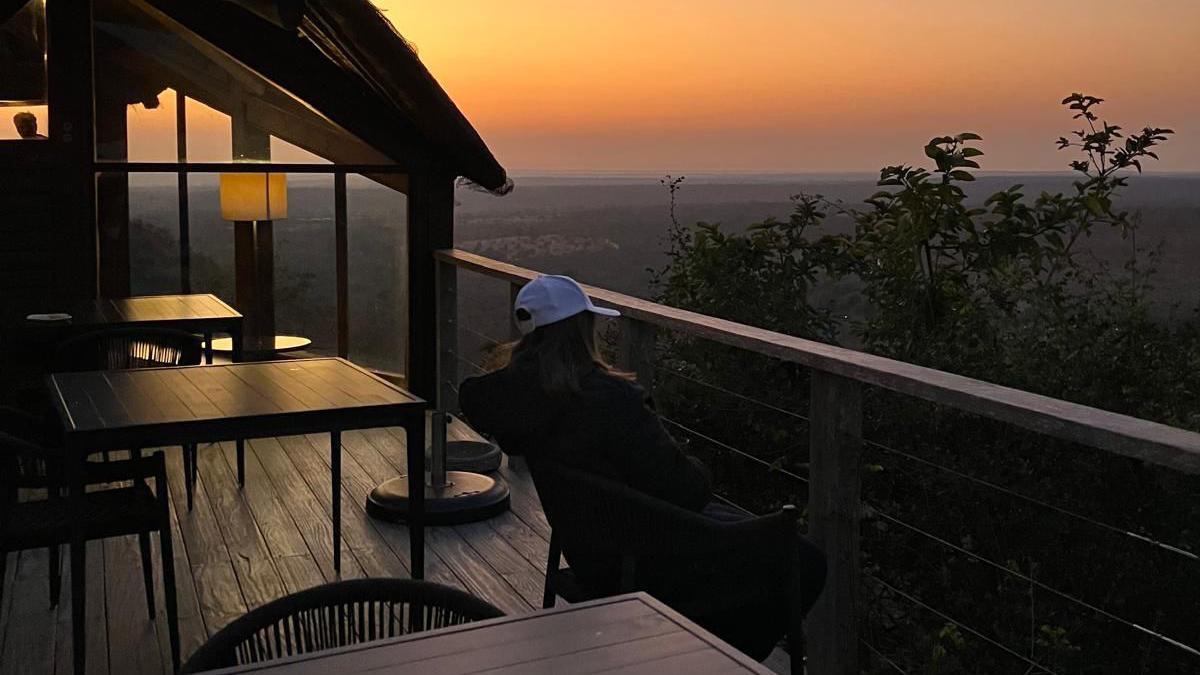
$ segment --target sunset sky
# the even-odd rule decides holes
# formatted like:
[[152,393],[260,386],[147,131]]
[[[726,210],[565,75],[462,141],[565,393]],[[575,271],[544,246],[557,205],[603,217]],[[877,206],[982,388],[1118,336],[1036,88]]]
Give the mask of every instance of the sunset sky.
[[872,170],[887,162],[920,160],[920,148],[930,136],[969,130],[984,135],[985,169],[1063,169],[1068,158],[1053,149],[1053,141],[1072,124],[1057,102],[1075,90],[1105,97],[1105,116],[1130,128],[1151,124],[1173,127],[1178,134],[1163,151],[1160,170],[1200,170],[1200,2],[1193,0],[1091,1],[1009,0],[1002,2],[837,0],[609,0],[602,2],[547,0],[456,0],[452,2],[376,0],[510,171],[567,170],[646,170],[815,171]]

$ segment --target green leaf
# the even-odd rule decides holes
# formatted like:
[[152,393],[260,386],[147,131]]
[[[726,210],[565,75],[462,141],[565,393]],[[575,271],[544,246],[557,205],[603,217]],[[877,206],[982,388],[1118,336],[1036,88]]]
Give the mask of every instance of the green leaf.
[[957,180],[969,182],[975,180],[975,177],[970,173],[966,171],[962,170],[956,170],[949,173],[950,177]]
[[969,148],[963,148],[961,152],[964,157],[975,157],[984,155],[983,151],[977,148],[967,147]]
[[982,140],[982,137],[975,133],[969,132],[964,132],[957,135],[956,139],[960,141],[975,140]]

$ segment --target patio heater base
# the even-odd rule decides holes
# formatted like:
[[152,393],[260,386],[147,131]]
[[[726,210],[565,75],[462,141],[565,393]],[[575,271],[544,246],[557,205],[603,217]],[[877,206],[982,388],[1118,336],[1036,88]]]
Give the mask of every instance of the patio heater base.
[[[509,509],[510,493],[506,484],[490,477],[479,474],[459,471],[447,471],[445,487],[425,486],[424,519],[426,525],[450,525],[481,521],[503,513]],[[403,522],[407,520],[409,506],[407,477],[400,477],[385,482],[374,489],[366,501],[366,513],[374,518],[391,522]]]

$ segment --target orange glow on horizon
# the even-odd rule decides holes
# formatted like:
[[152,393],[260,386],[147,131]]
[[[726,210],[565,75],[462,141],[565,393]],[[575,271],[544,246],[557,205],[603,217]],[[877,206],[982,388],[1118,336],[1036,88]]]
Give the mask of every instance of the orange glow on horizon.
[[[928,0],[919,4],[863,0],[798,2],[794,0],[610,0],[603,3],[518,0],[502,3],[465,0],[447,3],[376,0],[510,172],[549,170],[730,171],[871,171],[887,163],[923,161],[920,147],[932,136],[971,130],[984,136],[984,170],[1065,170],[1069,157],[1054,150],[1053,140],[1071,130],[1073,122],[1057,102],[1074,90],[1105,97],[1104,117],[1131,128],[1152,124],[1177,130],[1151,170],[1200,171],[1200,3],[1189,0],[1092,0],[1085,4],[1009,0],[1004,3]],[[161,110],[132,112],[132,158],[159,159],[140,135],[173,150],[173,141],[158,141],[173,134],[173,93],[166,94]],[[188,108],[192,155],[215,160],[228,152],[228,117]]]

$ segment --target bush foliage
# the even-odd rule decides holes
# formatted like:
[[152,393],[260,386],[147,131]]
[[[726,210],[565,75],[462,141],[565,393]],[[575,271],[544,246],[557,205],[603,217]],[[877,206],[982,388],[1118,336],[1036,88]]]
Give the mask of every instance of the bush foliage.
[[[1078,155],[1069,165],[1077,175],[1069,192],[1028,195],[1020,184],[974,200],[965,190],[984,154],[974,132],[934,138],[924,147],[931,166],[890,165],[880,171],[879,191],[855,206],[808,194],[796,195],[791,216],[738,228],[677,222],[673,206],[683,178],[664,178],[672,203],[668,266],[654,274],[660,302],[816,340],[847,344],[865,351],[1200,431],[1200,325],[1156,320],[1149,309],[1156,251],[1135,246],[1139,216],[1120,209],[1120,192],[1173,132],[1150,126],[1129,134],[1096,114],[1103,99],[1074,93],[1062,101],[1079,127],[1057,145]],[[1193,612],[1200,595],[1194,583],[1199,547],[1200,481],[1089,448],[1078,447],[881,391],[867,390],[865,427],[870,457],[864,481],[865,640],[910,673],[1040,672],[1030,661],[1056,673],[1194,672],[1200,661],[1149,632],[1200,646]],[[807,374],[798,368],[679,336],[663,340],[657,382],[661,407],[698,453],[710,455],[725,497],[760,509],[802,499],[806,459]],[[814,285],[848,281],[866,299],[866,315],[850,320],[810,301]],[[1131,243],[1129,260],[1116,267],[1088,255],[1082,242],[1099,230],[1116,230]],[[864,660],[885,673],[892,668],[869,649]]]

